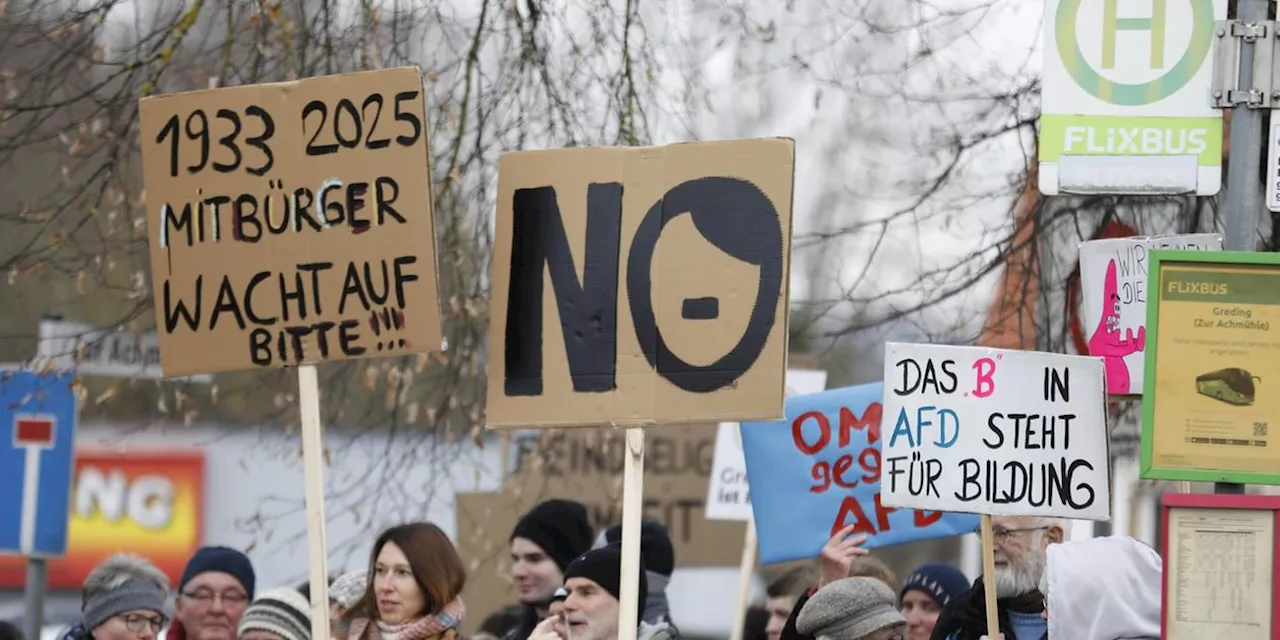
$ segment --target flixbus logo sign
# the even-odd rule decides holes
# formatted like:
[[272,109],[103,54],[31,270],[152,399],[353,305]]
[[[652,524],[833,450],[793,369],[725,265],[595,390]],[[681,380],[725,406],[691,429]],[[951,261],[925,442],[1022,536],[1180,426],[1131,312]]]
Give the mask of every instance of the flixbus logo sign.
[[[1130,106],[1146,105],[1164,100],[1184,88],[1208,60],[1213,41],[1214,16],[1214,0],[1066,0],[1060,0],[1054,20],[1054,32],[1057,52],[1066,71],[1078,86],[1090,95],[1110,104]],[[1155,79],[1139,82],[1123,82],[1111,78],[1115,70],[1125,67],[1137,67],[1161,72]],[[1145,57],[1131,47],[1126,57],[1117,60],[1117,42],[1124,37],[1146,39]],[[1171,33],[1169,11],[1172,3],[1185,3],[1190,10],[1190,20],[1179,22],[1180,29]],[[1099,37],[1091,42],[1097,49],[1096,63],[1082,52],[1081,34],[1091,32]],[[1166,56],[1168,45],[1186,45],[1171,66],[1165,66],[1170,59]],[[1142,17],[1121,13],[1121,7],[1138,9],[1146,5],[1150,14]],[[1100,3],[1102,11],[1081,15],[1082,5]]]
[[1222,115],[1211,104],[1213,47],[1222,39],[1215,37],[1216,22],[1226,19],[1227,0],[1046,0],[1042,105],[1039,142],[1040,186],[1042,193],[1183,194],[1213,195],[1221,186]]

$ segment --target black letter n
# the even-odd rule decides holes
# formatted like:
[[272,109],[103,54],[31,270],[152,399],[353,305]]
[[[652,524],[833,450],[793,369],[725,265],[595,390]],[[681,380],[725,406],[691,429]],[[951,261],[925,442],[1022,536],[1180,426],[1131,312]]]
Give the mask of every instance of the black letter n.
[[622,205],[622,185],[618,183],[590,184],[588,188],[585,254],[580,282],[553,186],[516,190],[513,199],[513,232],[505,342],[505,392],[507,396],[539,396],[543,390],[543,304],[544,267],[549,272],[561,322],[571,380],[575,392],[605,392],[616,388],[617,297]]

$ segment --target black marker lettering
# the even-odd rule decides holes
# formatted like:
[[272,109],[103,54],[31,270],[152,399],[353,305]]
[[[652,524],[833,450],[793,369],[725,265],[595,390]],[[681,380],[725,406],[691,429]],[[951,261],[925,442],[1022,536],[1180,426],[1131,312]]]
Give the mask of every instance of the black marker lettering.
[[253,299],[254,293],[258,285],[270,278],[271,273],[268,271],[261,271],[252,276],[246,288],[243,300],[243,310],[245,315],[252,324],[266,326],[274,325],[278,319],[274,317],[265,318],[257,314],[253,307]]
[[393,218],[401,224],[405,224],[407,220],[392,206],[396,201],[399,194],[398,184],[394,178],[387,176],[375,179],[375,200],[377,212],[377,221],[379,225],[384,225],[388,216]]
[[359,321],[355,320],[345,320],[339,324],[339,348],[344,356],[353,357],[364,354],[366,350],[364,347],[354,344],[359,338],[359,334],[355,332],[359,325]]
[[[682,183],[672,188],[649,209],[634,235],[627,267],[627,293],[640,350],[657,373],[681,389],[696,393],[708,393],[727,387],[749,370],[762,352],[777,319],[777,306],[782,293],[784,241],[780,219],[774,205],[757,186],[747,181],[728,177],[704,177]],[[687,211],[700,235],[723,252],[739,260],[759,267],[756,298],[744,332],[736,345],[725,355],[705,366],[691,365],[670,350],[656,321],[650,273],[658,241],[666,224]],[[616,361],[616,353],[611,344],[612,359]],[[613,370],[608,375],[612,386]]]
[[172,334],[177,326],[180,317],[192,331],[196,331],[201,321],[203,275],[196,276],[194,288],[194,311],[192,311],[182,299],[173,300],[171,296],[171,280],[165,279],[163,286],[163,300],[165,311],[165,326],[166,332]]
[[258,207],[256,199],[251,194],[241,194],[235,200],[233,206],[233,238],[238,241],[252,243],[258,242],[262,238],[263,230],[262,223],[257,219]]
[[589,184],[587,195],[587,222],[583,277],[579,282],[554,187],[518,189],[513,196],[513,231],[506,325],[504,390],[507,396],[538,396],[543,392],[542,316],[544,272],[549,273],[561,322],[573,389],[578,392],[605,392],[616,388],[617,279],[622,209],[622,185],[617,183]]

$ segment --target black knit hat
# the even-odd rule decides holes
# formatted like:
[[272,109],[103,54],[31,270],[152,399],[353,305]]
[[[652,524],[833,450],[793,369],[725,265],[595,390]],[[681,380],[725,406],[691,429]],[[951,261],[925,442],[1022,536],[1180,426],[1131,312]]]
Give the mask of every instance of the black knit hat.
[[540,547],[557,565],[563,572],[573,559],[590,549],[592,542],[592,528],[589,521],[587,509],[582,503],[568,500],[553,499],[541,502],[520,519],[510,536],[512,540],[518,537],[527,539]]
[[[661,523],[650,518],[643,518],[640,529],[641,534],[640,547],[645,569],[664,576],[670,577],[674,571],[675,565],[675,551],[667,528]],[[621,524],[609,528],[604,534],[605,544],[621,543]]]
[[190,581],[201,574],[209,572],[222,572],[230,575],[240,583],[250,599],[254,598],[255,574],[251,562],[245,554],[237,550],[221,546],[207,546],[198,550],[188,562],[182,574],[178,587],[179,592],[184,591]]
[[[620,545],[611,544],[606,546],[588,551],[573,561],[565,571],[565,580],[576,577],[591,580],[609,593],[616,599],[620,599],[621,568],[622,558]],[[637,615],[642,615],[645,609],[648,586],[645,571],[639,571],[638,604]],[[644,565],[643,553],[640,565]]]

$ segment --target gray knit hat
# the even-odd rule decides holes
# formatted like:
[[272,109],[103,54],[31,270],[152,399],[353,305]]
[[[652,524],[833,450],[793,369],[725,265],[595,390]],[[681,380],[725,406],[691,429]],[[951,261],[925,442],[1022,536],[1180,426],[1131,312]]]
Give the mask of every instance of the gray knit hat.
[[286,640],[311,640],[311,618],[310,605],[302,594],[295,589],[289,588],[275,588],[260,594],[245,611],[240,620],[237,631],[237,636],[243,636],[247,631],[256,630],[271,632]]
[[797,630],[802,634],[834,640],[856,640],[882,629],[898,624],[905,624],[906,620],[895,607],[895,594],[881,580],[865,577],[856,577],[839,580],[823,587],[806,602],[797,619]]
[[83,613],[84,628],[91,631],[107,621],[114,616],[131,611],[146,610],[155,612],[162,618],[167,619],[164,606],[167,594],[158,588],[155,582],[142,578],[134,578],[108,590],[101,590],[91,595],[84,604]]

